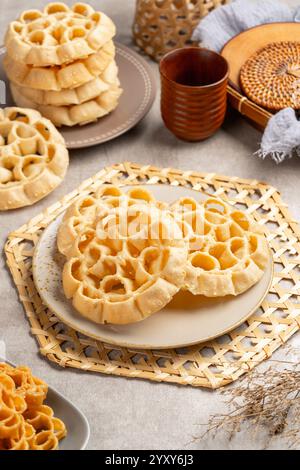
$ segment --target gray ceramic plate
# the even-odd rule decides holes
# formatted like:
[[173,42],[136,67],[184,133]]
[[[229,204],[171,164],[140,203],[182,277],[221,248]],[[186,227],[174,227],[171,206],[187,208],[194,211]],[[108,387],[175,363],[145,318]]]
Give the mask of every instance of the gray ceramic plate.
[[[94,123],[84,126],[76,126],[72,128],[63,127],[60,129],[66,141],[67,147],[71,149],[89,147],[114,139],[127,131],[133,127],[148,113],[152,106],[156,93],[156,84],[154,75],[151,67],[147,64],[146,60],[126,46],[120,44],[116,44],[116,61],[119,68],[119,76],[123,90],[124,90],[117,108],[114,112]],[[4,81],[7,85],[6,107],[14,105],[9,89],[8,80],[4,71],[2,63],[2,59],[6,49],[3,46],[0,50],[0,80]]]
[[[200,296],[194,296],[187,292],[181,292],[176,295],[171,303],[162,310],[143,321],[127,325],[98,325],[83,317],[73,308],[71,302],[65,298],[62,287],[61,274],[64,258],[57,252],[56,241],[57,231],[62,219],[63,214],[45,229],[36,248],[33,261],[33,269],[34,281],[43,301],[65,324],[86,335],[105,342],[133,348],[154,349],[172,348],[195,344],[212,339],[229,331],[243,323],[259,306],[268,292],[270,287],[273,275],[273,262],[271,257],[265,273],[260,282],[238,297],[229,296],[225,298],[210,299]],[[148,185],[156,198],[170,203],[181,197],[191,196],[199,199],[204,196],[192,189],[167,185]],[[130,185],[124,188],[129,189]]]
[[[54,411],[55,416],[61,419],[65,423],[68,433],[66,437],[59,442],[59,450],[84,450],[86,447],[89,439],[90,433],[89,423],[83,413],[72,403],[61,394],[52,388],[50,386],[45,404],[49,405]],[[5,362],[15,367],[15,365],[0,356],[0,362]]]

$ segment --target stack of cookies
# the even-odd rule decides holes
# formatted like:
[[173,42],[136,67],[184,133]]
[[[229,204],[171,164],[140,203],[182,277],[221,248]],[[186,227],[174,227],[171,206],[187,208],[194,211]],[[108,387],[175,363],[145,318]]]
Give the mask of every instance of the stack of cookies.
[[115,48],[113,40],[116,30],[114,23],[104,13],[96,12],[89,4],[77,3],[70,8],[63,3],[49,3],[43,11],[35,10],[24,11],[18,20],[11,23],[5,36],[6,55],[4,61],[4,66],[10,82],[12,94],[16,104],[21,107],[37,109],[57,126],[64,126],[84,125],[105,116],[116,108],[122,91],[118,77],[118,70],[115,60]]

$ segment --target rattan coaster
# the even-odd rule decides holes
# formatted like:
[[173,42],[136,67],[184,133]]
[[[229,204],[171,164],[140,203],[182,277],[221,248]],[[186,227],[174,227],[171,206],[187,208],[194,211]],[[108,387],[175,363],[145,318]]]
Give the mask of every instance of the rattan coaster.
[[[300,329],[300,228],[290,214],[275,188],[254,180],[247,180],[208,174],[143,166],[125,162],[105,169],[81,184],[79,188],[68,195],[10,235],[5,249],[7,257],[7,261],[31,326],[31,331],[38,341],[41,354],[60,366],[127,377],[140,378],[161,382],[216,388],[232,382],[267,358]],[[272,286],[268,295],[260,307],[251,318],[235,330],[213,341],[186,348],[167,350],[132,350],[103,343],[84,336],[63,324],[43,304],[35,288],[32,277],[32,258],[35,247],[43,230],[75,200],[83,195],[92,193],[103,183],[124,184],[157,184],[182,185],[220,197],[251,214],[264,229],[274,256],[275,272]]]
[[270,44],[256,52],[244,65],[241,69],[240,76],[241,86],[244,92],[253,102],[270,110],[279,110],[288,107],[296,109],[300,108],[300,42],[280,42]]

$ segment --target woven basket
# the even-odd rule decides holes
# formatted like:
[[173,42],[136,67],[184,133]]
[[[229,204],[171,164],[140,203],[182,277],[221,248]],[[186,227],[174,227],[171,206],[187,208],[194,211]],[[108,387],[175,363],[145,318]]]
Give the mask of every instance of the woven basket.
[[230,0],[137,0],[135,17],[133,27],[133,34],[136,44],[149,56],[158,61],[166,53],[175,48],[179,48],[192,43],[191,38],[193,31],[201,18],[217,7],[224,4],[229,3]]

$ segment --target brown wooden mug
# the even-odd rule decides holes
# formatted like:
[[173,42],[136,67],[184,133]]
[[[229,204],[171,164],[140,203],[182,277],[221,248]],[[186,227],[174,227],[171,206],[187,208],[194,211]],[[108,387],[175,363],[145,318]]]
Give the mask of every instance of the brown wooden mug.
[[170,52],[163,57],[160,62],[161,90],[161,114],[166,127],[176,136],[184,140],[195,141],[206,139],[218,130],[224,121],[227,103],[227,88],[229,69],[226,59],[214,51],[198,47],[184,47]]

